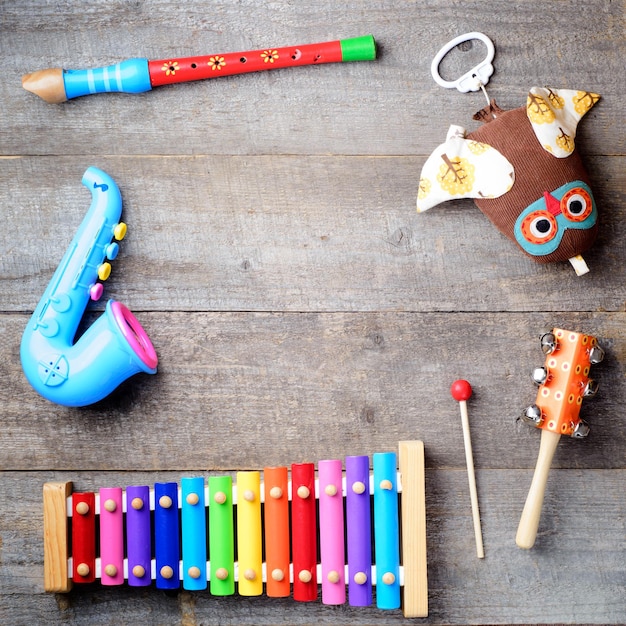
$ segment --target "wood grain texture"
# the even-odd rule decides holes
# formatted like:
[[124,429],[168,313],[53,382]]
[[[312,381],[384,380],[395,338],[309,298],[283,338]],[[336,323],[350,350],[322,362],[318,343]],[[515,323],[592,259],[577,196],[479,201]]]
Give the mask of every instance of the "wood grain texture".
[[409,158],[260,156],[177,158],[134,157],[114,158],[95,155],[87,161],[81,157],[29,158],[4,160],[0,175],[0,200],[12,227],[0,231],[0,299],[4,311],[33,310],[92,200],[80,181],[87,166],[94,165],[109,173],[118,184],[124,200],[123,219],[130,225],[105,291],[135,310],[202,311],[560,311],[620,311],[626,306],[626,268],[618,252],[626,239],[626,175],[622,157],[589,158],[591,173],[597,184],[602,227],[598,243],[585,257],[592,272],[579,279],[567,262],[544,266],[523,255],[517,246],[500,234],[470,200],[454,201],[418,215],[415,206],[421,159]]
[[[463,439],[457,404],[448,393],[451,382],[460,377],[470,378],[475,392],[469,403],[475,468],[533,468],[539,447],[539,431],[519,422],[517,417],[537,396],[529,372],[544,360],[537,336],[555,317],[547,314],[455,314],[408,314],[146,313],[138,315],[158,348],[161,361],[157,375],[134,377],[96,406],[74,409],[53,405],[31,391],[19,368],[17,342],[27,316],[8,316],[2,345],[8,347],[5,379],[10,381],[0,396],[7,420],[0,434],[0,466],[15,469],[245,469],[352,454],[367,454],[413,436],[426,442],[427,467],[465,468]],[[618,355],[625,353],[624,337],[618,334],[626,318],[625,314],[559,314],[559,327],[592,328],[606,343],[609,353],[595,375],[602,385],[596,397],[586,401],[581,412],[593,431],[586,442],[565,438],[554,460],[556,467],[623,468],[626,448],[622,401],[623,368]]]
[[405,617],[428,617],[428,588],[425,477],[424,446],[421,440],[399,442],[398,466],[402,479],[401,515],[402,541],[402,563],[404,567],[404,587],[402,597],[402,609]]
[[43,485],[43,515],[44,537],[44,587],[45,591],[62,592],[67,592],[72,588],[71,575],[68,566],[68,557],[71,553],[69,538],[69,521],[67,517],[67,510],[66,501],[72,490],[71,482],[50,482]]
[[[402,439],[425,441],[429,617],[414,624],[521,623],[623,624],[626,616],[625,525],[626,433],[624,428],[626,341],[626,133],[622,75],[626,51],[624,2],[546,0],[542,3],[366,0],[251,1],[94,0],[87,3],[0,0],[0,107],[0,377],[0,624],[402,624],[402,613],[259,598],[219,598],[203,593],[85,587],[63,594],[43,594],[43,482],[73,481],[77,490],[221,473],[395,449]],[[594,90],[603,97],[580,123],[576,140],[590,175],[600,214],[599,240],[585,258],[592,272],[579,279],[567,264],[538,265],[496,231],[470,200],[454,201],[417,216],[414,201],[422,164],[453,122],[474,130],[473,114],[484,105],[484,96],[440,89],[430,77],[430,60],[448,39],[473,29],[486,33],[496,44],[495,72],[486,88],[504,110],[522,106],[532,85]],[[91,202],[80,178],[91,164],[104,169],[120,186],[128,230],[104,293],[128,305],[148,331],[160,357],[157,376],[137,375],[96,406],[74,410],[51,404],[34,393],[24,378],[18,353],[21,333]],[[323,41],[372,33],[379,45],[377,61],[303,67],[158,88],[142,95],[102,94],[51,106],[20,87],[22,74],[49,67],[86,69],[137,56],[158,59]],[[592,431],[586,442],[561,438],[550,472],[535,548],[518,550],[515,535],[539,450],[540,433],[516,419],[537,393],[528,374],[543,361],[538,336],[554,326],[593,333],[608,353],[594,371],[600,390],[581,410]],[[466,377],[475,391],[468,405],[486,559],[476,559],[458,406],[448,393],[451,381]],[[467,46],[447,57],[441,71],[450,79],[482,56],[478,46]],[[104,302],[89,306],[83,328],[103,312]]]

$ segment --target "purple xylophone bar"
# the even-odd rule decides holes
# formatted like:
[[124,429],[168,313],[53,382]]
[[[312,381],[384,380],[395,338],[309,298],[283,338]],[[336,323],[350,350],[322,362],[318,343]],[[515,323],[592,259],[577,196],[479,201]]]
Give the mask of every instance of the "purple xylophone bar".
[[372,555],[371,544],[369,456],[349,456],[345,458],[346,472],[346,512],[347,528],[348,592],[349,604],[353,606],[368,606],[372,604],[372,582],[371,575]]

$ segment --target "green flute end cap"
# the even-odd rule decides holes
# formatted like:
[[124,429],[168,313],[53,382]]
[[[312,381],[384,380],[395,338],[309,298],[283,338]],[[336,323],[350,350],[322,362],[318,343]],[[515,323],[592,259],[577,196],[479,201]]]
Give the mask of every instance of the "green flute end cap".
[[376,59],[376,46],[375,41],[372,35],[340,40],[343,62],[352,61],[367,61]]

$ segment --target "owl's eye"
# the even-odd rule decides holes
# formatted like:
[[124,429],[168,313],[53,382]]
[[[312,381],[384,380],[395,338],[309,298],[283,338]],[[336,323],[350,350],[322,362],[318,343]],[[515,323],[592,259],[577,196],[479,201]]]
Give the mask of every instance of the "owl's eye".
[[557,223],[555,217],[550,213],[546,211],[533,211],[524,218],[521,224],[521,231],[525,239],[531,243],[540,244],[547,242],[554,238],[557,232]]
[[562,214],[570,221],[580,222],[587,218],[591,213],[593,208],[593,203],[589,192],[579,186],[570,190],[560,200]]

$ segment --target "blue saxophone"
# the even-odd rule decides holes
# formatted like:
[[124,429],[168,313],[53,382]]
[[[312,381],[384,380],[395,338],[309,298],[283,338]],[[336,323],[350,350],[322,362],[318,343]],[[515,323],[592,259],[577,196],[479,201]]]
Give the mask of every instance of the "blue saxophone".
[[67,406],[85,406],[101,400],[132,375],[141,372],[156,374],[158,360],[155,349],[143,328],[127,307],[113,299],[108,302],[105,311],[84,333],[78,340],[74,341],[81,319],[90,300],[99,300],[104,288],[98,280],[107,280],[111,270],[110,260],[117,258],[119,242],[126,233],[126,224],[120,222],[122,203],[119,188],[109,175],[94,167],[89,167],[84,174],[82,182],[92,193],[92,203],[78,230],[29,321],[22,337],[20,352],[23,369],[28,380],[36,391],[52,402]]

